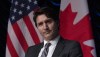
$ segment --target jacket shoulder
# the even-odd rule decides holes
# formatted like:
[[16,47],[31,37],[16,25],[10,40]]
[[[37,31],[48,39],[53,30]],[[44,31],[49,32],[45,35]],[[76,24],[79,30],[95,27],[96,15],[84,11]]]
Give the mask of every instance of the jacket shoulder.
[[33,57],[33,56],[37,57],[40,50],[42,46],[42,43],[32,46],[30,46],[27,50],[26,54],[25,52],[25,57]]
[[67,39],[64,40],[65,44],[75,45],[79,45],[79,42],[72,40],[65,40]]
[[[69,56],[75,57],[80,56],[78,57],[83,57],[83,55],[80,43],[76,41],[72,40],[64,40],[64,47],[65,45],[64,52],[67,52],[68,52]],[[65,50],[66,50],[67,51],[65,51]]]
[[40,43],[29,47],[28,50],[30,50],[34,49],[35,50],[41,47],[42,47],[42,45],[44,44]]

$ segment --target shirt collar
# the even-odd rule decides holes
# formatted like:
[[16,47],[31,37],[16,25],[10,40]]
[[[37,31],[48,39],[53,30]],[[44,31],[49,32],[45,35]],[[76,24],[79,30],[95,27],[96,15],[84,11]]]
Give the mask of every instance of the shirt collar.
[[[50,41],[51,45],[56,45],[57,44],[60,37],[61,36],[57,36],[56,38]],[[44,47],[47,42],[48,44],[48,41],[44,40]]]

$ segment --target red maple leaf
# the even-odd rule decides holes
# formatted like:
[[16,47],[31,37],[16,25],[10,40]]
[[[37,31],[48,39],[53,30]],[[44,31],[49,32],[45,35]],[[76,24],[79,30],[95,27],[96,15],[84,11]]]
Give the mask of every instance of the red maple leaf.
[[[67,8],[66,6],[66,9],[62,12],[61,10],[60,17],[60,30],[61,34],[71,34],[73,31],[72,32],[73,28],[73,22],[75,18],[77,13],[75,11],[75,13],[71,11],[71,5],[69,4]],[[63,32],[63,31],[67,31],[68,32]],[[65,28],[65,26],[66,26],[66,27]]]
[[89,15],[88,14],[81,19],[78,23],[74,25],[73,23],[75,18],[77,14],[77,12],[72,12],[71,5],[69,4],[66,8],[65,10],[60,12],[60,33],[63,38],[71,40],[75,40],[81,43],[81,46],[83,51],[84,57],[92,57],[92,54],[90,53],[93,48],[94,47],[87,46],[83,44],[83,42],[89,40],[93,38],[91,30],[91,28],[89,20]]

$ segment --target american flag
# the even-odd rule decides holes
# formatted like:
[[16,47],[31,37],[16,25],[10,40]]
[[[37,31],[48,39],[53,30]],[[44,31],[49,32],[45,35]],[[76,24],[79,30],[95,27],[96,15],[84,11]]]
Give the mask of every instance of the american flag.
[[13,0],[11,1],[12,5],[11,3],[10,15],[8,23],[7,39],[6,50],[6,57],[25,57],[25,53],[28,47],[39,43],[42,41],[42,38],[35,26],[33,19],[34,14],[33,16],[34,11],[39,8],[37,4],[37,1],[35,0]]

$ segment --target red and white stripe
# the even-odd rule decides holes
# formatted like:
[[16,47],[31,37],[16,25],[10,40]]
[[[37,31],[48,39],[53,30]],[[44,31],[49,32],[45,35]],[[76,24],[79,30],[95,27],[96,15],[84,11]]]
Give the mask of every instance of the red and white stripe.
[[33,12],[34,14],[33,10],[30,14],[27,15],[29,16],[24,16],[23,18],[19,20],[15,23],[12,25],[9,19],[8,26],[8,33],[7,37],[6,52],[6,57],[25,57],[25,53],[28,47],[39,43],[42,42],[43,38],[42,40],[42,37],[38,31],[34,23],[33,18]]

